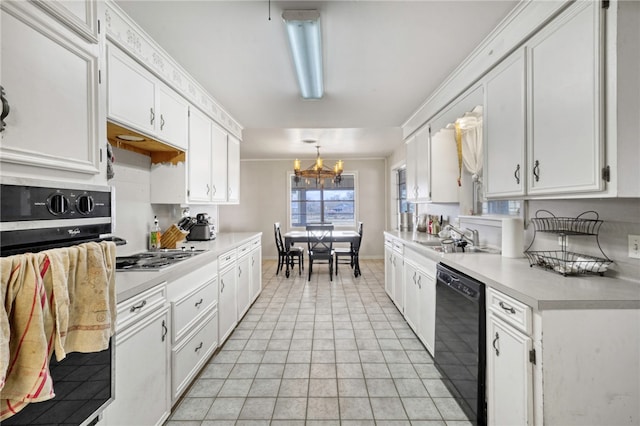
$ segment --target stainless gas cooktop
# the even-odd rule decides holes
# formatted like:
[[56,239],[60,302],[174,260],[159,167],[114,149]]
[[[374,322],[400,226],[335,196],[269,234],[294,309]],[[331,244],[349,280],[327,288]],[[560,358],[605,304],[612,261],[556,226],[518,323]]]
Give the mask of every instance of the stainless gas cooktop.
[[177,249],[175,250],[165,249],[154,251],[143,252],[132,255],[119,257],[116,258],[116,270],[125,271],[139,271],[160,270],[182,261],[194,257],[206,251],[204,250],[197,250]]

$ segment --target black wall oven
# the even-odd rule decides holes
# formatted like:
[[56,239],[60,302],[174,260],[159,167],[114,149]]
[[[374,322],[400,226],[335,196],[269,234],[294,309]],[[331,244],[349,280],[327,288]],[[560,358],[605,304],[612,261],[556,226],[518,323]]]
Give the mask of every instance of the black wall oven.
[[486,425],[487,418],[486,411],[485,388],[486,355],[485,291],[484,284],[452,268],[440,263],[437,267],[436,292],[436,312],[434,360],[437,368],[442,375],[445,383],[471,422],[479,426]]
[[[0,181],[0,257],[75,245],[91,241],[111,240],[120,245],[126,242],[111,235],[113,230],[114,193],[110,187],[47,182],[29,179],[2,177]],[[57,362],[54,354],[50,362],[50,367],[55,397],[47,401],[29,404],[16,414],[1,421],[2,425],[87,425],[96,423],[99,415],[114,398],[114,343],[112,339],[107,350],[93,353],[69,352],[64,360]]]

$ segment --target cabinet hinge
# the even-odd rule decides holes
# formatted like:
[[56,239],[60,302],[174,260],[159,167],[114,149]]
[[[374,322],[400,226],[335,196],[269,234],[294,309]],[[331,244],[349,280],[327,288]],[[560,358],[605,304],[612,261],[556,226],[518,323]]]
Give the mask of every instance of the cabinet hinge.
[[610,168],[608,165],[602,168],[602,179],[607,182],[610,182]]
[[608,0],[602,0],[602,8],[604,9],[608,9],[610,4],[610,1]]
[[529,361],[533,364],[535,365],[536,363],[536,354],[535,349],[531,349],[529,352]]

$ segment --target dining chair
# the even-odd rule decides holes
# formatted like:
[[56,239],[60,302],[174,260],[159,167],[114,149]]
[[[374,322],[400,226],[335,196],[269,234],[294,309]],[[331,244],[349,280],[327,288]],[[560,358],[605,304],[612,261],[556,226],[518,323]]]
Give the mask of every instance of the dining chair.
[[307,232],[308,254],[309,263],[308,268],[309,272],[308,279],[310,282],[313,269],[313,262],[329,264],[329,277],[332,282],[334,257],[333,242],[333,225],[307,225],[306,228]]
[[361,275],[359,265],[359,251],[363,234],[363,222],[359,222],[357,230],[359,237],[349,245],[351,247],[338,247],[334,248],[335,258],[335,274],[338,275],[338,263],[349,264],[352,269],[354,269],[354,276],[357,277]]
[[[292,271],[296,263],[299,269],[299,276],[304,268],[304,248],[295,246],[285,247],[282,236],[279,222],[274,222],[274,233],[278,254],[278,267],[277,265],[276,275],[278,275],[284,265],[288,264]],[[289,271],[287,268],[286,273],[286,277],[289,278]]]

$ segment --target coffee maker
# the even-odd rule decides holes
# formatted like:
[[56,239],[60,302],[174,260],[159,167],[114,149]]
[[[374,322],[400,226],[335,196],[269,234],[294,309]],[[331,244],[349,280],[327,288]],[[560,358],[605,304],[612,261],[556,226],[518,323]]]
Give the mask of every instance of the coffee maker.
[[192,241],[204,241],[213,240],[216,238],[215,229],[211,219],[207,213],[198,213],[196,217],[195,223],[193,223],[189,230],[189,234],[187,236],[187,240]]

